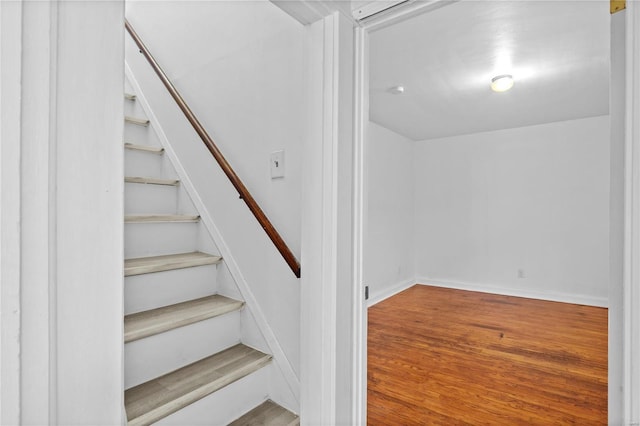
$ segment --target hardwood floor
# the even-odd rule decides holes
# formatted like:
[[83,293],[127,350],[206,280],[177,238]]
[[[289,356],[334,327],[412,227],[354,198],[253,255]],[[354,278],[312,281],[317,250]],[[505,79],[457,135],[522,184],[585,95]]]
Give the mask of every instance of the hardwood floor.
[[368,425],[607,425],[607,309],[418,285],[369,308],[368,355]]

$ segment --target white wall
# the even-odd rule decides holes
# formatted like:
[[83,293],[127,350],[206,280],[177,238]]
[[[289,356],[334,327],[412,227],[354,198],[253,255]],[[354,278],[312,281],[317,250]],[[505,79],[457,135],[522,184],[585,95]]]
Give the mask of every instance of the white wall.
[[123,344],[122,303],[123,275],[123,149],[122,144],[123,112],[123,29],[124,1],[105,2],[4,2],[0,3],[1,27],[2,142],[0,151],[2,178],[0,187],[2,248],[0,254],[2,278],[2,377],[0,388],[0,424],[119,425],[124,417],[122,363]]
[[369,122],[365,142],[365,210],[366,214],[365,225],[364,260],[363,272],[365,284],[369,286],[370,296],[370,303],[374,303],[414,283],[414,197],[415,193],[414,164],[414,142],[373,122]]
[[[126,15],[130,22],[218,145],[220,149],[297,257],[300,258],[301,186],[301,150],[306,120],[304,73],[304,27],[266,0],[241,2],[129,2]],[[136,49],[128,40],[127,61],[190,179],[222,235],[267,320],[295,371],[299,371],[300,284],[210,155]],[[285,149],[286,177],[274,180],[270,178],[269,153]]]
[[608,296],[609,260],[609,116],[602,116],[577,120],[418,142],[415,151],[416,211],[416,275],[419,281],[549,299],[606,305]]
[[123,150],[121,145],[123,130],[123,23],[124,5],[122,1],[97,2],[60,2],[58,13],[57,85],[56,136],[57,175],[55,179],[57,198],[55,203],[57,223],[56,236],[57,263],[56,268],[57,386],[57,424],[113,424],[121,421],[123,413],[123,333],[122,329],[123,307]]
[[0,185],[0,384],[0,424],[18,424],[20,420],[20,378],[21,354],[20,339],[21,317],[20,311],[21,305],[20,295],[21,285],[21,234],[19,225],[21,212],[20,199],[21,122],[22,46],[21,40],[22,26],[22,3],[16,2],[0,2],[0,93]]

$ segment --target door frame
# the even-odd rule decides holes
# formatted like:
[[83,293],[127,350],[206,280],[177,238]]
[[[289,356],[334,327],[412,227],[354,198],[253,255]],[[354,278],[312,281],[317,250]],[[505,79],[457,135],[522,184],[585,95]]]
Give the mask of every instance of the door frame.
[[624,276],[622,286],[623,302],[623,348],[609,347],[610,359],[612,351],[621,350],[624,364],[622,370],[622,391],[620,395],[623,409],[623,424],[640,425],[640,5],[631,0],[626,3],[625,20],[625,66],[625,147],[624,158],[625,164],[624,187],[624,247],[623,252]]
[[[624,55],[626,59],[625,82],[626,88],[625,115],[624,234],[623,262],[624,266],[624,278],[622,283],[610,283],[610,294],[614,293],[612,286],[623,286],[614,290],[624,295],[622,334],[619,341],[623,341],[622,347],[609,344],[609,359],[623,359],[624,363],[618,383],[622,383],[622,390],[611,389],[613,380],[609,379],[609,407],[624,407],[621,416],[609,413],[610,422],[622,418],[623,425],[640,425],[640,419],[640,332],[640,5],[630,1],[625,12],[625,31],[626,39]],[[366,154],[366,126],[369,103],[369,71],[368,36],[371,32],[400,22],[422,13],[427,13],[452,2],[444,0],[433,0],[422,2],[407,2],[364,20],[355,29],[354,140],[354,184],[353,199],[354,213],[353,244],[354,278],[353,334],[354,338],[352,383],[354,390],[353,413],[353,424],[364,425],[367,419],[367,310],[365,299],[356,296],[365,294],[365,284],[363,280],[363,251],[365,242],[366,212],[366,175],[365,164]]]

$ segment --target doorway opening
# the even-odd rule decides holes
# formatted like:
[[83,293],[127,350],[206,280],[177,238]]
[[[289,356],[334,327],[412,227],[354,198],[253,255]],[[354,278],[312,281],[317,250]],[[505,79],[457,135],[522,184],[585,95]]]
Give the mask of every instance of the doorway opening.
[[[457,2],[377,21],[362,31],[364,98],[364,209],[363,279],[370,291],[369,307],[403,295],[399,292],[418,284],[430,285],[434,294],[448,289],[451,305],[440,304],[437,309],[451,313],[469,292],[511,297],[487,310],[501,314],[500,305],[511,306],[522,298],[562,305],[589,306],[596,310],[578,315],[600,317],[609,303],[610,173],[610,14],[606,2]],[[519,348],[540,357],[577,356],[558,342],[557,352]],[[492,80],[505,75],[513,77],[512,90],[497,92],[491,89]],[[504,345],[506,332],[480,325],[465,332],[469,335],[490,329]],[[427,371],[423,377],[435,397],[442,398],[450,389],[436,389]],[[604,314],[605,334],[596,351],[607,353],[606,318]],[[606,374],[596,382],[606,402]],[[544,317],[546,311],[538,305],[538,316]],[[525,385],[511,382],[511,390]],[[424,320],[425,330],[435,322]],[[393,369],[394,359],[388,359],[388,368]],[[427,398],[414,392],[413,398]]]

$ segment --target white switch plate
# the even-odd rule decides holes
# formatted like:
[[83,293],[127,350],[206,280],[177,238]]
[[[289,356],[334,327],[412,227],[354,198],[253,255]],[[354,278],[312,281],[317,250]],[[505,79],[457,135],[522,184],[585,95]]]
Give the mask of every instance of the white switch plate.
[[276,151],[271,153],[271,179],[277,178],[281,178],[285,176],[284,150],[279,150],[281,151]]

